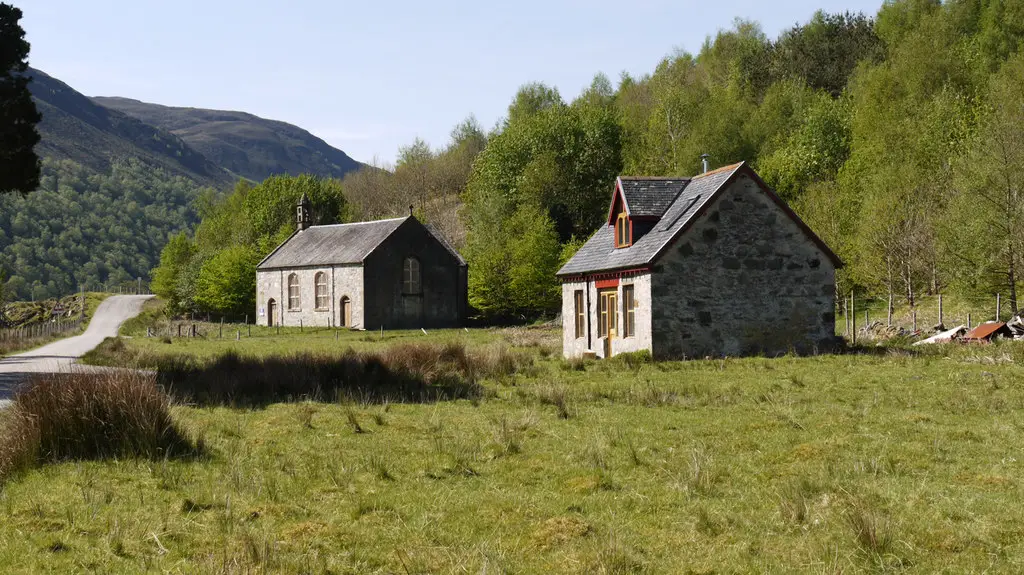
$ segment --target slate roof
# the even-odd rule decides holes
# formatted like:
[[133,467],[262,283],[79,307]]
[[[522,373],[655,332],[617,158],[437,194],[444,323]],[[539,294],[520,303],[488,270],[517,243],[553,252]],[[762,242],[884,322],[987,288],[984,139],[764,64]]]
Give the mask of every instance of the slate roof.
[[411,216],[401,218],[345,224],[311,226],[305,230],[296,232],[269,255],[257,266],[258,270],[276,269],[308,266],[361,263],[367,256]]
[[[644,235],[631,246],[624,248],[614,248],[614,225],[603,225],[557,273],[560,277],[649,266],[658,257],[671,241],[675,239],[717,194],[736,173],[742,170],[759,183],[769,196],[819,247],[838,269],[844,264],[821,239],[780,199],[764,184],[753,170],[741,162],[696,176],[689,180],[682,179],[674,181],[684,182],[682,189],[663,213],[651,231]],[[649,197],[651,186],[647,185],[645,194],[636,197]],[[671,188],[669,184],[654,189],[663,191]],[[638,181],[654,182],[654,179],[632,179]],[[657,209],[657,202],[651,202],[651,210]],[[621,177],[620,182],[624,184],[629,180]]]
[[668,209],[679,194],[688,184],[690,180],[685,178],[657,178],[635,177],[619,177],[618,184],[623,194],[629,216],[634,217],[660,217]]

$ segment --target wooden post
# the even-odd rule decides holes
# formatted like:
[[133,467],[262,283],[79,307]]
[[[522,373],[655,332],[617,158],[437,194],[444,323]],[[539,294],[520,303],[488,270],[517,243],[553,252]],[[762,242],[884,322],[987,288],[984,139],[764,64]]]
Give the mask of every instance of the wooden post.
[[223,315],[220,322],[219,333],[219,338],[223,338],[223,328],[224,320]]
[[245,324],[248,325],[248,314],[246,314],[245,317]]
[[180,322],[177,326],[177,335],[180,339],[181,335],[181,326]]
[[236,330],[236,341],[240,341],[240,330]]
[[916,312],[916,308],[912,309],[912,330],[915,334],[917,331],[917,323]]
[[850,336],[850,329],[849,306],[849,298],[844,296],[843,306],[843,310],[845,329],[845,336],[848,337]]
[[893,296],[890,291],[888,298],[887,311],[887,327],[892,327],[893,305]]
[[304,332],[303,331],[303,321],[300,317],[300,333]]
[[339,339],[339,335],[340,331],[336,329],[335,332],[336,337],[336,341],[340,340]]
[[968,313],[967,316],[967,327],[969,331],[972,327],[972,320],[971,313]]
[[938,294],[938,321],[939,325],[943,325],[943,303],[942,294]]
[[850,315],[851,319],[851,341],[852,345],[856,345],[856,312],[854,294],[851,290],[850,300],[851,304],[851,311]]
[[870,325],[869,310],[865,308],[865,318],[864,329],[868,329]]
[[247,330],[248,332],[247,337],[251,337],[251,326],[250,324],[246,324],[247,326]]
[[995,321],[999,321],[1000,320],[1001,310],[1001,297],[999,293],[997,293],[996,298],[996,312]]

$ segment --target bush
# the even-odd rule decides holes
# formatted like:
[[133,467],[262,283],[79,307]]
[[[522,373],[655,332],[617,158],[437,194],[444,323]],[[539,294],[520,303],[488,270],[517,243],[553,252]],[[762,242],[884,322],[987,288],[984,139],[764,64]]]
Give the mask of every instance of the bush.
[[19,470],[37,463],[68,460],[136,457],[164,458],[201,455],[203,445],[192,442],[173,421],[170,412],[170,398],[157,388],[152,375],[126,370],[99,373],[78,372],[40,375],[32,379],[16,394],[13,404],[4,415],[3,425],[0,429],[0,483]]

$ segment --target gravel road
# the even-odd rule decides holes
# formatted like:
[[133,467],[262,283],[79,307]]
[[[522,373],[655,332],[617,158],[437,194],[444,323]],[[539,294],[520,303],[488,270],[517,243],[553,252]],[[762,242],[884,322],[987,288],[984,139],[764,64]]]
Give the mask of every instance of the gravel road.
[[107,337],[116,336],[122,323],[140,313],[143,304],[152,295],[120,295],[109,297],[100,304],[93,315],[86,330],[83,334],[63,339],[30,351],[0,359],[0,408],[10,400],[15,386],[32,373],[49,373],[67,371],[76,360],[99,345]]

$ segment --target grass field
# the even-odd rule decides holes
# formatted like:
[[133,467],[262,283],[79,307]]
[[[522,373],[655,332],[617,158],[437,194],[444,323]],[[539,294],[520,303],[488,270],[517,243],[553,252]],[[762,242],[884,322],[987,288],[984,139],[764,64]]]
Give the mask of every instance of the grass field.
[[918,356],[900,348],[845,355],[633,364],[619,361],[568,364],[551,353],[559,338],[553,329],[387,334],[382,342],[361,333],[310,333],[164,343],[157,338],[132,337],[121,354],[201,353],[209,357],[231,348],[250,354],[357,346],[385,347],[411,340],[463,338],[469,349],[503,347],[532,356],[532,365],[516,375],[486,379],[481,397],[432,403],[280,403],[257,409],[175,406],[174,420],[191,435],[203,438],[209,455],[198,460],[75,461],[38,467],[10,481],[0,492],[0,572],[343,573],[684,573],[1021,572],[1024,568],[1024,511],[1021,507],[1024,348],[1013,342],[981,347],[939,347]]

